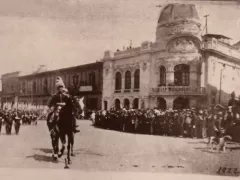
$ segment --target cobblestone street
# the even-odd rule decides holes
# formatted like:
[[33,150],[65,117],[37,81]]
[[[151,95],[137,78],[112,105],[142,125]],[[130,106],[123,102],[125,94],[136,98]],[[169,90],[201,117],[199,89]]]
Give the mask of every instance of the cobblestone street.
[[[236,168],[240,168],[240,146],[235,144],[230,144],[231,151],[229,150],[225,153],[210,152],[206,147],[206,140],[187,139],[145,135],[124,133],[113,131],[94,128],[89,121],[78,121],[81,131],[77,134],[75,142],[75,152],[76,156],[72,158],[73,164],[69,168],[87,171],[96,171],[145,172],[173,172],[215,174],[220,167]],[[49,135],[45,122],[41,122],[36,126],[22,126],[19,137],[15,135],[9,136],[4,135],[4,130],[0,138],[1,147],[0,150],[1,157],[0,168],[40,168],[63,169],[64,165],[62,157],[57,164],[52,162],[51,153],[51,147]]]

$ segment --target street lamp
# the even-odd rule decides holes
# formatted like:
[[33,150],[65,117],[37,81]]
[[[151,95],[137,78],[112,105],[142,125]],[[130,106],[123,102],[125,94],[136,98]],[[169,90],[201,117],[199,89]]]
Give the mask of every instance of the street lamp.
[[222,71],[224,70],[225,66],[225,64],[223,64],[223,68],[221,68],[220,73],[220,86],[219,91],[220,89],[219,94],[219,104],[221,104],[221,98],[222,84]]

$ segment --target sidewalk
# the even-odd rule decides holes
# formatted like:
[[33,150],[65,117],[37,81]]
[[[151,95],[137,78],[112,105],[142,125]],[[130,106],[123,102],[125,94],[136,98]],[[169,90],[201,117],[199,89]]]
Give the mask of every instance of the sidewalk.
[[148,173],[140,172],[142,173],[132,172],[90,172],[92,171],[86,172],[76,170],[64,169],[60,170],[44,169],[8,169],[2,168],[4,169],[0,169],[0,175],[1,179],[6,180],[18,179],[43,180],[43,179],[48,180],[46,179],[53,180],[81,180],[79,179],[86,180],[141,180],[174,180],[176,179],[181,180],[179,179],[190,180],[218,180],[237,179],[234,177],[218,176],[202,175],[182,174],[178,174],[156,173]]

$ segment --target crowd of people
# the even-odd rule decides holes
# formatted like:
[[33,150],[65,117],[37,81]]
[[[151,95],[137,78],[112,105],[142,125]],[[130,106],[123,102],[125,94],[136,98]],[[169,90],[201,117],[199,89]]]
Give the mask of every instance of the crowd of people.
[[225,133],[228,129],[238,122],[238,119],[234,118],[234,115],[231,109],[226,110],[214,108],[208,109],[193,109],[189,109],[175,110],[169,109],[164,111],[156,109],[140,109],[142,110],[130,109],[128,110],[124,109],[114,110],[116,109],[98,111],[92,114],[92,118],[94,126],[105,128],[107,129],[118,130],[126,132],[144,133],[151,134],[167,136],[181,137],[198,138],[205,138],[218,135]]
[[6,135],[11,135],[12,133],[13,127],[14,125],[15,134],[18,135],[20,130],[21,125],[37,125],[37,120],[42,117],[40,116],[42,115],[40,111],[38,110],[21,110],[13,108],[11,109],[1,109],[0,112],[0,133],[4,132],[3,131],[3,126],[5,126],[5,131]]
[[[229,100],[228,107],[224,107],[220,105],[211,106],[210,108],[206,109],[195,108],[187,109],[175,110],[171,109],[165,110],[160,110],[156,108],[152,109],[125,109],[127,108],[120,109],[102,110],[93,112],[91,118],[93,122],[93,125],[99,127],[107,129],[118,130],[126,132],[142,133],[159,135],[168,136],[183,137],[196,138],[205,138],[215,136],[220,136],[228,134],[228,135],[237,136],[232,127],[240,126],[240,99],[235,101],[235,91],[231,95],[231,99]],[[237,139],[240,141],[240,138]]]

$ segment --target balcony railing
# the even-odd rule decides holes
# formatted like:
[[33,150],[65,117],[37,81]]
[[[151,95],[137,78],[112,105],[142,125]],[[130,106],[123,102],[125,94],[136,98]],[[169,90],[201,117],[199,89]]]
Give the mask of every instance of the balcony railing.
[[115,90],[115,93],[121,93],[121,90]]
[[134,92],[138,92],[141,90],[139,89],[121,89],[123,90],[119,89],[114,91],[116,93],[127,93]]
[[192,87],[186,86],[188,87],[184,86],[164,86],[162,87],[152,88],[151,94],[160,95],[202,95],[206,94],[205,88],[203,87]]

